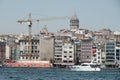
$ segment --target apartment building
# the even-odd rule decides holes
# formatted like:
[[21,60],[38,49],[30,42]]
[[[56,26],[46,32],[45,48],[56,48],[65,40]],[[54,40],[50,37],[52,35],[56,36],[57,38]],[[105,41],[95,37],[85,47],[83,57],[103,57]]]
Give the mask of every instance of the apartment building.
[[105,45],[106,57],[106,63],[105,61],[106,67],[115,67],[116,63],[116,54],[114,53],[116,53],[115,49],[116,45],[116,41],[112,40],[108,40],[110,41],[107,41]]
[[6,47],[5,49],[6,43],[7,42],[0,41],[0,61],[3,61],[5,59],[5,55]]
[[75,60],[75,56],[74,56],[76,52],[75,50],[76,48],[75,44],[69,39],[71,38],[68,38],[68,40],[67,38],[63,44],[62,49],[62,65],[67,66],[74,65],[75,63],[74,58]]
[[80,60],[81,64],[83,62],[91,62],[92,58],[92,52],[93,40],[91,39],[82,39],[81,42],[81,47]]
[[102,55],[101,46],[99,45],[95,46],[93,46],[92,49],[92,57],[93,61],[97,63],[99,65],[103,64],[102,63]]
[[54,48],[54,38],[52,37],[44,37],[40,38],[40,59],[43,61],[50,61],[52,64],[53,62]]
[[58,32],[60,33],[56,33],[54,36],[54,66],[62,66],[61,63],[62,65],[62,60],[63,46],[66,39],[71,37],[72,35],[73,34],[66,33],[62,32],[64,33]]
[[5,35],[0,35],[0,39],[4,41],[6,43],[5,46],[5,58],[4,56],[5,60],[9,61],[13,61],[17,60],[17,56],[16,58],[17,52],[17,43],[16,42],[17,38],[13,35],[7,35],[3,34]]
[[[28,39],[26,38],[24,39],[20,39],[19,42],[19,52],[20,50],[19,55],[19,61],[30,61],[28,60],[33,61],[39,61],[40,59],[40,50],[39,39],[33,39],[35,38],[31,39],[31,50],[29,55],[28,52],[28,48],[29,44],[28,43]],[[30,60],[29,58],[30,56]]]

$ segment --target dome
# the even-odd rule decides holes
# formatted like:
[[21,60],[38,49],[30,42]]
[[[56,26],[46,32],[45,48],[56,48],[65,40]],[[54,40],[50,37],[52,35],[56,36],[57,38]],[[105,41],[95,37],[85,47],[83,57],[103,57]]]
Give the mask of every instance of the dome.
[[74,13],[75,14],[71,17],[70,22],[71,25],[79,25],[79,19],[78,19],[76,14]]
[[70,28],[71,30],[75,30],[79,29],[79,19],[78,19],[76,14],[74,13],[75,14],[71,17],[70,22]]
[[71,17],[70,21],[75,20],[79,21],[79,19],[78,19],[76,14],[74,13],[75,14]]

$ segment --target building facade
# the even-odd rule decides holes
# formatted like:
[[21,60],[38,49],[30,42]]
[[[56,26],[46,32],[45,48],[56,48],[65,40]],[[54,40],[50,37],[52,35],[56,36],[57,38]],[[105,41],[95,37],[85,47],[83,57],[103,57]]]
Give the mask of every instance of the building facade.
[[102,63],[102,54],[100,45],[96,46],[93,46],[92,49],[92,57],[93,61],[97,63],[99,65],[103,64]]
[[52,64],[53,62],[54,48],[54,38],[52,37],[42,37],[44,38],[40,38],[40,59],[43,61],[50,61]]
[[92,58],[92,52],[93,40],[91,39],[82,39],[81,42],[81,47],[80,60],[81,64],[83,62],[91,62]]
[[116,47],[116,61],[119,66],[120,64],[120,47]]
[[105,61],[106,67],[115,67],[116,63],[116,54],[115,53],[116,41],[112,40],[108,40],[110,41],[107,41],[105,45],[106,57],[106,63]]
[[56,33],[54,36],[54,66],[62,66],[62,61],[63,63],[62,59],[63,47],[65,40],[71,37],[72,35],[71,34],[61,33]]
[[1,42],[0,40],[0,61],[3,61],[5,59],[5,55],[6,47],[5,49],[6,43],[7,42]]
[[72,42],[68,40],[66,41],[65,41],[62,47],[62,65],[67,66],[74,65],[75,63],[74,58],[75,58],[74,54],[75,56],[75,48],[76,48],[73,42]]
[[[28,39],[23,39],[19,40],[19,47],[20,45],[19,49],[20,47],[19,52],[20,50],[19,55],[19,61],[40,61],[40,50],[39,39],[32,39],[31,42],[31,50],[29,55],[28,52],[28,47],[29,43],[28,45]],[[30,57],[30,58],[29,59],[29,57]]]

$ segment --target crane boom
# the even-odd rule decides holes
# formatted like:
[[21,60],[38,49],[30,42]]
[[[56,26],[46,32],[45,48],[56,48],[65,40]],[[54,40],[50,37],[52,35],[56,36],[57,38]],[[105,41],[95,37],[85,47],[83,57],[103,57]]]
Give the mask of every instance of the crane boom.
[[31,60],[32,53],[31,52],[31,39],[32,37],[31,32],[32,22],[37,21],[35,22],[44,21],[57,20],[62,19],[66,19],[71,17],[54,17],[41,19],[31,19],[31,13],[29,13],[29,15],[28,20],[19,20],[16,22],[21,23],[28,23],[28,54],[25,56],[28,57],[28,60]]

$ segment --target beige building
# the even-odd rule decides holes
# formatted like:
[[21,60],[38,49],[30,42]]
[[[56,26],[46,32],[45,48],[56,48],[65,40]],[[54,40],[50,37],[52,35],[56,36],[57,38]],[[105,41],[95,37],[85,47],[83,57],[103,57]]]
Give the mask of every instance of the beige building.
[[49,61],[53,61],[54,47],[54,38],[50,37],[43,37],[45,38],[40,38],[40,59],[44,61],[47,61],[45,60]]
[[74,58],[75,52],[75,47],[74,43],[70,42],[72,41],[66,40],[68,41],[65,41],[62,47],[62,65],[66,65],[64,66],[70,65],[74,65],[75,63],[74,64],[75,61],[74,60],[75,56]]

